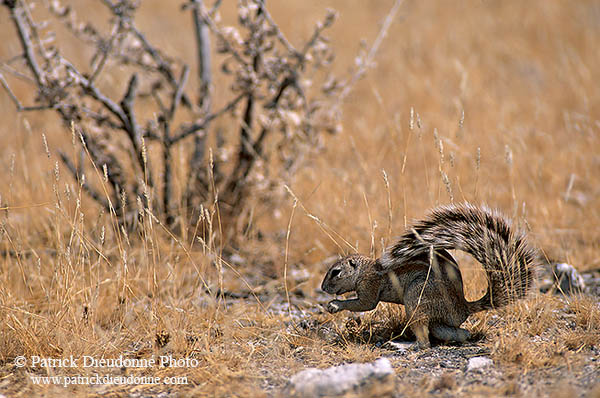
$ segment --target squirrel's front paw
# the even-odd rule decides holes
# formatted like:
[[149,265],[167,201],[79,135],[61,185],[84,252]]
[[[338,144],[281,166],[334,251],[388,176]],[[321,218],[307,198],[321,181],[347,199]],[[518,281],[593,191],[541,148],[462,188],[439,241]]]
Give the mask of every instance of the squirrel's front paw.
[[329,313],[336,313],[340,311],[341,310],[341,306],[340,305],[339,300],[333,300],[328,303],[326,308]]

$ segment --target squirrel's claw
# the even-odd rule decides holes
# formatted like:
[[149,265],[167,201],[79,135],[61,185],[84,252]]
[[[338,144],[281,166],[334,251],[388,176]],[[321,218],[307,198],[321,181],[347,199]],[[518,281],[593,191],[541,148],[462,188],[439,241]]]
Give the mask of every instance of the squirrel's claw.
[[327,304],[326,309],[329,313],[336,313],[340,311],[341,309],[340,305],[338,304],[338,300],[332,300]]

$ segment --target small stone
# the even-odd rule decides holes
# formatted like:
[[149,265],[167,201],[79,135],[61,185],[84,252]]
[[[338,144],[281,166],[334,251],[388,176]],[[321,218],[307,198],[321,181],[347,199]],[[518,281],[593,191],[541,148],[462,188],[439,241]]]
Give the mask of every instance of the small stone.
[[409,351],[414,343],[408,342],[398,342],[388,341],[385,345],[392,349],[396,350],[400,352],[404,352]]
[[388,379],[388,383],[393,383],[393,378],[387,378],[395,373],[388,358],[380,358],[374,362],[363,364],[352,363],[325,369],[310,368],[298,373],[291,378],[285,390],[286,396],[297,397],[338,396],[363,386],[374,383],[383,383],[384,379]]
[[486,357],[474,357],[470,359],[469,360],[467,366],[467,371],[479,370],[480,369],[493,365],[493,361],[490,358]]
[[230,257],[229,259],[230,263],[237,265],[245,264],[246,260],[238,254],[237,253],[233,253]]
[[560,291],[565,294],[580,293],[585,289],[585,283],[583,278],[579,272],[575,268],[575,267],[566,263],[557,263],[554,267],[553,271],[554,271]]

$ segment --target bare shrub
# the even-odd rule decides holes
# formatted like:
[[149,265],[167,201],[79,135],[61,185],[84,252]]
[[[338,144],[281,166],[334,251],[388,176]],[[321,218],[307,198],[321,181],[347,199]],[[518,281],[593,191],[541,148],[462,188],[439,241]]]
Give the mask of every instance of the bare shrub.
[[[33,19],[30,8],[38,3],[22,0],[5,0],[1,2],[10,12],[22,54],[2,64],[0,71],[27,80],[35,94],[34,105],[24,105],[11,89],[8,81],[0,72],[0,80],[20,112],[50,110],[57,113],[79,143],[76,155],[59,152],[62,162],[86,192],[108,212],[130,227],[136,225],[138,215],[149,211],[168,225],[184,227],[198,218],[202,205],[220,203],[222,216],[236,216],[251,193],[260,185],[263,193],[293,175],[308,155],[321,147],[321,134],[337,130],[339,96],[349,83],[341,83],[329,73],[334,55],[323,32],[334,23],[335,13],[329,10],[323,21],[317,23],[310,37],[298,49],[290,43],[271,16],[262,0],[243,0],[238,5],[238,22],[236,26],[225,26],[219,17],[220,0],[209,7],[200,0],[191,0],[182,4],[182,12],[191,12],[194,24],[189,40],[196,40],[198,87],[189,88],[190,66],[154,45],[136,24],[135,17],[140,2],[132,0],[97,0],[109,9],[109,30],[104,32],[97,21],[80,21],[72,8],[57,1],[44,2],[49,13],[44,29]],[[64,44],[53,40],[52,27],[62,23],[93,55],[88,65],[80,65],[64,56]],[[103,75],[118,74],[126,70],[128,85],[121,95],[110,95],[112,88],[101,82]],[[236,134],[225,134],[211,128],[214,121],[230,113],[237,121]],[[218,84],[230,86],[216,89],[211,68],[211,39],[221,61]],[[174,189],[175,175],[182,176],[181,189]],[[24,64],[25,72],[19,71],[19,64]]]

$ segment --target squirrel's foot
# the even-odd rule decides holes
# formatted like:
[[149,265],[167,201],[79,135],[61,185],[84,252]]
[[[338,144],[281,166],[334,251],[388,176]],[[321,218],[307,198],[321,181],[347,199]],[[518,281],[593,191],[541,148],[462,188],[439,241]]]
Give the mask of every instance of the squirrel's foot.
[[328,312],[333,314],[338,312],[342,310],[339,300],[332,300],[327,304],[326,308]]

